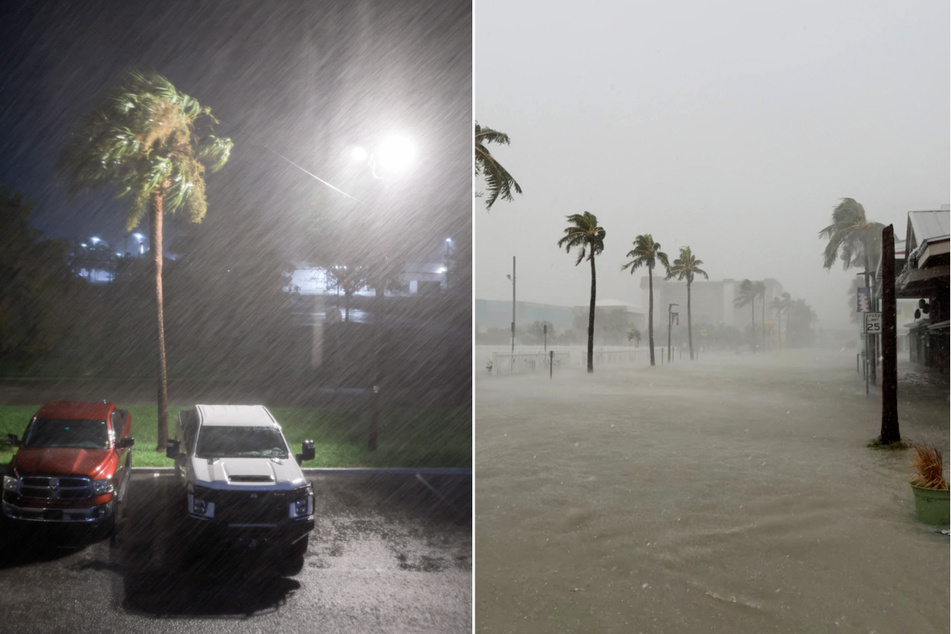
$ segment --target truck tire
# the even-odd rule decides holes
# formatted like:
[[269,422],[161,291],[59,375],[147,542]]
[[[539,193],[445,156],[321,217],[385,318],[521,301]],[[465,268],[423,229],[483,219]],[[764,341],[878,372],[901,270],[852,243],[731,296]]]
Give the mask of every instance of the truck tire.
[[288,545],[284,560],[283,560],[280,571],[283,576],[293,576],[299,574],[303,568],[305,555],[308,547],[309,536],[306,536],[298,541]]

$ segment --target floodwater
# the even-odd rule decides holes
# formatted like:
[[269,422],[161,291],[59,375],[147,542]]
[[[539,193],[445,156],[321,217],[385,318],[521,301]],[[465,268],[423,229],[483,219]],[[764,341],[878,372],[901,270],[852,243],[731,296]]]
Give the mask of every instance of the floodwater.
[[[880,404],[875,392],[867,398],[864,380],[856,373],[854,352],[783,351],[757,355],[707,355],[701,360],[657,367],[597,368],[592,376],[577,368],[514,377],[476,374],[476,630],[482,632],[948,632],[949,617],[949,540],[934,527],[917,522],[910,487],[911,451],[881,452],[865,447],[880,431]],[[900,430],[905,440],[933,442],[948,456],[948,390],[906,372],[899,385]]]

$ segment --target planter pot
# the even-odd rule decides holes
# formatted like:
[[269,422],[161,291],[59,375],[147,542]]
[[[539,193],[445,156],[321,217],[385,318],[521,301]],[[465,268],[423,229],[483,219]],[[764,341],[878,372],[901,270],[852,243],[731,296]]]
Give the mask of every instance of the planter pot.
[[943,490],[921,488],[912,484],[911,487],[914,492],[916,513],[918,520],[924,523],[938,525],[949,525],[949,504],[951,491],[947,489]]

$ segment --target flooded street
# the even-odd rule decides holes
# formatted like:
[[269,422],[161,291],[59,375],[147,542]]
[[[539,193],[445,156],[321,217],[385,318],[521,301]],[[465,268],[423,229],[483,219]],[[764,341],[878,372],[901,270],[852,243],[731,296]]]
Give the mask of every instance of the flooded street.
[[[476,630],[487,632],[621,631],[638,632],[853,632],[946,631],[949,611],[948,538],[916,520],[910,487],[911,451],[876,452],[865,445],[880,432],[880,413],[876,395],[866,398],[864,381],[856,374],[854,353],[789,352],[764,355],[709,356],[662,367],[596,368],[593,376],[574,368],[543,374],[516,376],[476,375]],[[900,382],[900,423],[903,439],[934,443],[948,454],[948,392],[911,379]]]

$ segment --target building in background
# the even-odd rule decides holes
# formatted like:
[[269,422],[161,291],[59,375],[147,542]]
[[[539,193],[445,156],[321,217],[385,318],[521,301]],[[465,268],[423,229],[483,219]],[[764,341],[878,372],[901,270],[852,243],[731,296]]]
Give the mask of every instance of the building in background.
[[917,300],[912,322],[903,324],[904,320],[900,316],[898,322],[899,330],[904,324],[908,329],[909,358],[913,363],[948,371],[949,359],[949,216],[951,212],[946,204],[942,210],[909,211],[903,250],[896,248],[895,279],[896,298]]

